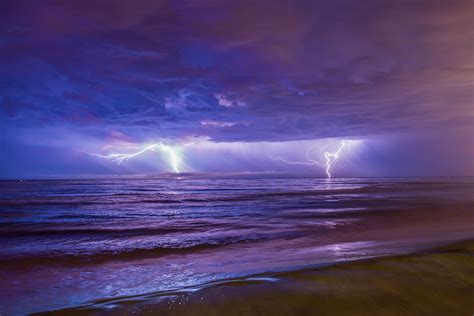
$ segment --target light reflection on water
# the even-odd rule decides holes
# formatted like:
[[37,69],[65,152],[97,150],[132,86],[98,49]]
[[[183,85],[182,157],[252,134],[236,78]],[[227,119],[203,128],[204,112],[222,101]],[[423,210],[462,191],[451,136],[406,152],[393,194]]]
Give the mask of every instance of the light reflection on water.
[[0,182],[0,237],[2,244],[0,251],[0,303],[6,314],[11,314],[53,309],[82,304],[104,298],[139,295],[196,286],[206,283],[267,272],[411,251],[440,242],[472,237],[473,183],[469,180],[447,182],[439,179],[416,181],[404,179],[260,179],[198,179],[164,180],[149,179],[145,180],[103,180]]

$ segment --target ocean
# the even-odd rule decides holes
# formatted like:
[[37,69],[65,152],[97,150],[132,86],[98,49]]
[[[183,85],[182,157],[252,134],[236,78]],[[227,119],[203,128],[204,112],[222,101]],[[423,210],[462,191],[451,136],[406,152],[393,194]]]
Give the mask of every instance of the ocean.
[[170,178],[27,181],[0,181],[0,315],[20,315],[69,307],[91,305],[110,307],[107,302],[124,297],[144,297],[150,294],[173,290],[193,290],[210,283],[254,276],[273,271],[286,271],[359,259],[420,251],[437,245],[474,238],[474,178],[373,178],[369,179],[261,178]]

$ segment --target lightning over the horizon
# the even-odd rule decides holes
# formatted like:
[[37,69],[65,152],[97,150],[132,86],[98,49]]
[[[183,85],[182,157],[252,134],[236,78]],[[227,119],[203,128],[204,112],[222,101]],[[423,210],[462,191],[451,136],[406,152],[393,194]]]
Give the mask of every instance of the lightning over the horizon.
[[141,149],[135,152],[131,153],[111,153],[106,155],[98,153],[93,153],[82,151],[84,153],[91,156],[98,157],[104,159],[110,160],[118,164],[122,164],[123,162],[141,155],[148,151],[161,152],[167,154],[168,162],[171,167],[175,173],[180,173],[180,165],[182,161],[180,154],[181,150],[175,147],[163,144],[163,142],[158,142],[153,144],[143,145]]
[[[291,161],[284,158],[280,156],[278,157],[274,157],[269,154],[269,157],[273,160],[281,161],[288,164],[295,165],[304,165],[311,166],[315,165],[320,167],[324,167],[327,178],[332,178],[331,170],[334,165],[339,158],[342,150],[346,146],[346,141],[343,139],[337,150],[334,152],[325,151],[323,155],[325,159],[325,163],[323,164],[318,161],[310,156],[310,153],[316,149],[316,147],[312,147],[307,150],[305,154],[306,158],[306,161]],[[323,148],[327,146],[321,147]]]
[[[293,1],[283,0],[237,1],[201,0],[197,1],[105,0],[60,1],[2,0],[0,7],[0,179],[143,175],[162,173],[216,173],[220,174],[274,172],[330,177],[474,175],[473,137],[474,133],[474,64],[472,39],[474,0],[433,1],[421,0],[402,1],[392,0]],[[196,145],[184,147],[188,140]],[[343,148],[337,152],[344,138]]]
[[335,153],[325,152],[324,154],[326,161],[326,174],[328,178],[332,178],[331,171],[331,169],[339,158],[340,153],[342,149],[343,149],[345,145],[345,141],[343,139],[341,144]]

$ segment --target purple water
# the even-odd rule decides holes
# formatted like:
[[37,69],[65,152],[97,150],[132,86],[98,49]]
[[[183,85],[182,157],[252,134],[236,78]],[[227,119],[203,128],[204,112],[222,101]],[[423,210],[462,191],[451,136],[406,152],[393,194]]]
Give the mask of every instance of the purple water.
[[92,303],[98,300],[145,294],[199,285],[210,282],[272,271],[414,251],[439,244],[473,237],[474,183],[472,179],[277,179],[169,179],[38,181],[1,181],[0,187],[0,315],[22,314]]

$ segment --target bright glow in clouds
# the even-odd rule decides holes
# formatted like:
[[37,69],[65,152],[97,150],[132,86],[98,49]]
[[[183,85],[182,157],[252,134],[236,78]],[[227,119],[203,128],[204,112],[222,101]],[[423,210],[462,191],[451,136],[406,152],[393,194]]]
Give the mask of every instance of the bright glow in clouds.
[[91,153],[83,151],[85,153],[91,156],[97,157],[105,159],[110,160],[119,164],[122,164],[123,162],[141,155],[146,152],[151,151],[158,152],[162,152],[166,154],[168,159],[169,164],[172,168],[175,173],[180,173],[180,165],[182,160],[180,154],[182,150],[168,145],[163,144],[161,141],[160,142],[147,145],[142,145],[142,148],[136,152],[127,154],[123,153],[112,153],[104,155],[97,153]]
[[[315,151],[318,147],[312,147],[307,150],[305,154],[307,161],[290,161],[281,157],[274,157],[270,155],[269,156],[271,159],[281,161],[288,164],[297,165],[306,165],[310,166],[315,165],[322,167],[324,166],[327,177],[332,178],[331,169],[339,158],[342,151],[346,144],[346,140],[342,140],[342,141],[337,150],[332,153],[328,151],[324,152],[325,163],[324,165],[315,159],[311,157],[311,153]],[[323,149],[328,146],[325,146],[320,149]]]
[[[304,167],[318,166],[316,173],[320,170],[322,174],[329,178],[333,176],[335,164],[344,156],[344,164],[337,172],[346,174],[350,168],[356,166],[361,162],[357,160],[361,140],[347,140],[327,139],[307,140],[283,142],[215,142],[208,138],[202,137],[194,137],[191,139],[172,140],[176,143],[171,144],[164,141],[140,144],[131,143],[127,141],[114,141],[108,144],[101,144],[102,151],[92,150],[82,152],[90,156],[113,162],[122,167],[117,172],[147,173],[169,171],[176,173],[191,172],[213,173],[270,172],[281,171],[294,173],[307,172]],[[268,164],[269,157],[273,160],[274,164]],[[299,153],[301,148],[308,148],[307,150]],[[153,152],[158,152],[160,156],[154,156]],[[124,162],[131,162],[125,166]],[[131,160],[137,160],[132,164]]]

